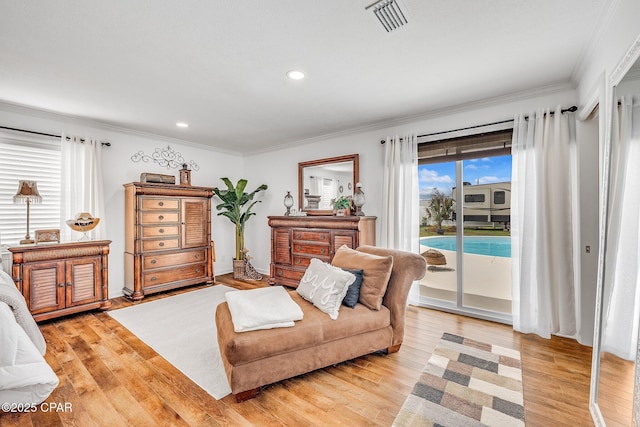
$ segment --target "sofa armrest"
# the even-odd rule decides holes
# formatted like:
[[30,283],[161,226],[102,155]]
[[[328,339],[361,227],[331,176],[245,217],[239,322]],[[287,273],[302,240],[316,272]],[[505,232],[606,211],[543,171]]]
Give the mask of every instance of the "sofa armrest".
[[406,305],[409,291],[413,282],[422,278],[426,273],[426,261],[421,255],[403,251],[365,245],[357,247],[357,251],[382,256],[393,256],[393,266],[386,293],[383,299],[383,304],[391,311],[391,326],[393,330],[393,339],[392,346],[399,346],[402,342],[404,333]]

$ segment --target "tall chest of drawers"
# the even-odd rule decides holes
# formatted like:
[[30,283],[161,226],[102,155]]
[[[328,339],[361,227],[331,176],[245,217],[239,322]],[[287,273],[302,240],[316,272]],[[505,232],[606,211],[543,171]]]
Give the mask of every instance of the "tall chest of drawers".
[[340,216],[308,216],[304,217],[290,216],[271,216],[268,221],[271,228],[271,258],[269,283],[273,285],[284,285],[296,288],[312,258],[317,258],[326,262],[331,262],[335,251],[344,244],[353,249],[363,245],[375,245],[375,225],[376,217]]
[[148,294],[200,283],[212,284],[214,280],[213,261],[213,250],[211,238],[211,199],[214,191],[210,187],[181,186],[165,184],[129,183],[124,185],[125,189],[125,285],[123,289],[124,294],[134,301],[140,300]]

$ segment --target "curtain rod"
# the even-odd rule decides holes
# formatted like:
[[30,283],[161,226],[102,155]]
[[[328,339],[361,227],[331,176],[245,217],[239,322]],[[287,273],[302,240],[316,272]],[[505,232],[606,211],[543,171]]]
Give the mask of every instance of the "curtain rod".
[[[61,138],[61,135],[57,135],[53,134],[39,132],[21,129],[3,126],[0,126],[0,129],[4,129],[21,132],[26,133],[34,134],[51,137],[54,138]],[[112,143],[108,142],[101,142],[102,147],[103,146],[110,147]],[[82,143],[86,142],[85,141],[84,139],[80,139],[81,144]],[[67,136],[65,140],[70,140],[71,138]]]
[[[483,127],[512,122],[515,120],[511,119],[509,120],[503,120],[485,124],[477,125],[461,128],[450,130],[419,135],[415,138],[425,137],[439,135],[456,132],[460,131],[473,129]],[[577,111],[577,106],[573,106],[561,110],[561,113],[569,112],[573,112]],[[381,140],[380,143],[385,145],[386,141],[385,140]],[[550,115],[554,115],[554,111],[550,111]],[[525,119],[528,119],[528,116],[525,116]]]

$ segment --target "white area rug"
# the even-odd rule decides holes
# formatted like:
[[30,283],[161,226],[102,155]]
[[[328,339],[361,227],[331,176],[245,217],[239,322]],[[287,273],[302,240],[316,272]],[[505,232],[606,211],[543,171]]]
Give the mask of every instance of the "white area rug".
[[225,293],[235,289],[222,285],[217,285],[210,287],[150,302],[143,302],[133,306],[106,312],[216,399],[220,399],[231,392],[221,359],[217,341],[217,335],[215,321],[215,312],[217,305],[225,300]]

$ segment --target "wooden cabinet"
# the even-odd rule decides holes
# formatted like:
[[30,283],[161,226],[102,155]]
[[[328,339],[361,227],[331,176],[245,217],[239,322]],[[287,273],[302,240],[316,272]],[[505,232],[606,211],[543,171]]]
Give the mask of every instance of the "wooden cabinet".
[[86,241],[56,244],[28,245],[8,248],[12,253],[12,275],[18,289],[24,296],[31,313],[36,321],[43,320],[97,308],[105,310],[111,307],[111,302],[108,298],[108,257],[110,240]]
[[142,299],[148,294],[205,282],[211,285],[214,281],[213,260],[213,250],[211,238],[211,199],[213,195],[213,188],[162,184],[130,183],[125,185],[125,279],[124,294],[135,301]]
[[317,258],[327,262],[331,261],[336,250],[343,245],[353,248],[363,245],[375,245],[375,225],[376,217],[369,217],[347,216],[343,217],[331,216],[309,216],[305,217],[287,216],[270,216],[268,222],[271,228],[271,258],[269,283],[288,286],[296,288],[312,258]]

